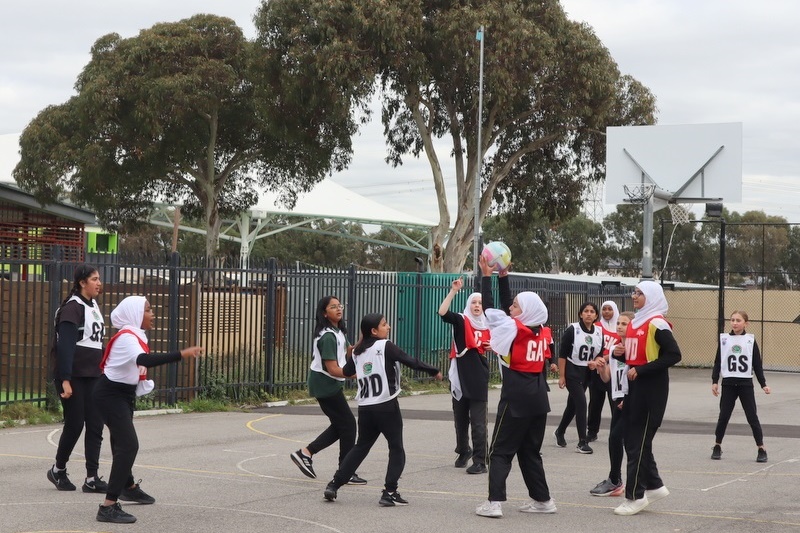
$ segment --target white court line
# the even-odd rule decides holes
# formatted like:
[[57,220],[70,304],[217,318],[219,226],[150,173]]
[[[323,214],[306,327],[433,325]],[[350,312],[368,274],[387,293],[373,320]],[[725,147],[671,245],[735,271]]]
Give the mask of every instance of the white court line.
[[748,478],[765,472],[784,463],[790,463],[797,462],[800,458],[793,458],[771,464],[765,467],[743,475],[743,476],[721,483],[700,489],[702,493],[705,492],[739,482],[746,482]]

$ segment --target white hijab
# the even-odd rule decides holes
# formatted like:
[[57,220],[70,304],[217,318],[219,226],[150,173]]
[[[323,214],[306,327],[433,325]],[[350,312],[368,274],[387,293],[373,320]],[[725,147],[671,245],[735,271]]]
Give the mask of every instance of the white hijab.
[[474,329],[483,330],[489,329],[483,312],[477,317],[472,313],[471,308],[473,301],[476,297],[481,298],[481,292],[475,292],[470,294],[468,298],[463,312],[463,316],[468,319]]
[[141,296],[129,296],[122,300],[111,313],[112,326],[119,330],[124,328],[133,332],[147,344],[147,338],[145,332],[141,327],[143,321],[145,304],[147,299]]
[[[505,356],[509,354],[514,340],[518,333],[516,321],[504,312],[497,309],[486,309],[485,313],[491,333],[490,346],[498,355]],[[522,312],[515,318],[526,326],[540,326],[547,322],[549,312],[541,299],[535,292],[521,292],[516,297],[517,303]]]
[[[613,301],[606,301],[601,304],[601,311],[600,322],[602,327],[606,330],[612,332],[616,332],[617,321],[619,316],[619,312],[617,304]],[[610,320],[606,320],[602,318],[602,308],[606,306],[610,306],[613,310],[613,315]]]
[[516,317],[524,326],[540,326],[547,322],[548,316],[548,310],[538,294],[527,291],[519,293],[516,297],[518,305],[522,311],[520,315]]
[[634,328],[640,327],[648,320],[656,316],[661,316],[666,315],[668,308],[668,304],[660,284],[654,281],[647,280],[639,283],[635,286],[644,294],[645,300],[645,305],[634,313],[635,315],[631,323]]

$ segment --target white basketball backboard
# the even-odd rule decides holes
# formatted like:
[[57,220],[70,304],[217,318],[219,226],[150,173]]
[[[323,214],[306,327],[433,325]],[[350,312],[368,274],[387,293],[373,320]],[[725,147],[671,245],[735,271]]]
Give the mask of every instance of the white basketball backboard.
[[605,203],[617,205],[627,203],[628,197],[623,186],[638,183],[653,183],[656,188],[655,196],[657,207],[663,207],[669,201],[681,203],[725,202],[742,203],[742,123],[722,123],[714,124],[607,127],[607,163],[605,187]]

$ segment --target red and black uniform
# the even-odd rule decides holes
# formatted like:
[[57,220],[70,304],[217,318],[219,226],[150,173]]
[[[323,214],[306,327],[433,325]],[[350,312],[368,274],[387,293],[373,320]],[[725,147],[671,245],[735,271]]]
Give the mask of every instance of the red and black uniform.
[[[515,319],[516,333],[508,354],[499,354],[503,382],[491,444],[489,450],[489,501],[506,501],[506,480],[509,474],[513,457],[517,456],[520,469],[531,499],[542,503],[551,500],[540,453],[546,425],[547,414],[550,410],[546,380],[545,357],[549,344],[541,325],[527,326]],[[499,290],[502,310],[507,313],[513,301],[507,277],[499,277]],[[482,302],[488,318],[493,306],[490,277],[483,277],[481,283]]]
[[457,372],[458,388],[452,390],[452,403],[456,436],[456,444],[455,453],[461,455],[469,452],[469,430],[472,430],[472,460],[474,464],[485,465],[488,434],[487,423],[489,368],[483,343],[489,341],[490,335],[488,328],[483,330],[476,328],[461,314],[449,311],[440,317],[443,321],[452,325],[453,331],[453,343],[451,349],[451,381],[453,372]]
[[645,490],[654,490],[663,486],[652,451],[652,441],[664,417],[669,391],[669,380],[668,369],[679,362],[682,356],[669,323],[661,316],[653,316],[638,327],[634,327],[633,322],[628,326],[625,343],[626,363],[636,370],[636,379],[628,381],[629,390],[623,411],[625,430],[624,444],[627,457],[627,479],[625,493],[627,499],[636,500],[643,498]]

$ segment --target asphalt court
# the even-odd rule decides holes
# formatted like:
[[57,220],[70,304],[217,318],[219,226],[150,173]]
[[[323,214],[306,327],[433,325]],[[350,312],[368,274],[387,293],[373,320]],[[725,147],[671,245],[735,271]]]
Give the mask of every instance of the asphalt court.
[[[335,503],[323,501],[322,491],[335,470],[338,448],[328,448],[313,458],[318,479],[305,478],[287,455],[314,438],[328,422],[316,404],[266,408],[245,412],[186,414],[136,417],[140,446],[134,475],[157,501],[155,505],[122,504],[139,519],[132,525],[102,524],[93,518],[103,495],[56,491],[44,476],[53,459],[61,425],[0,428],[0,533],[156,531],[181,533],[278,531],[282,532],[505,532],[545,528],[549,531],[607,530],[617,532],[750,531],[800,531],[800,430],[796,424],[800,400],[800,374],[767,373],[772,395],[755,391],[770,462],[755,463],[756,448],[740,407],[735,409],[724,444],[722,461],[709,460],[719,401],[710,394],[710,370],[673,369],[666,420],[655,439],[654,452],[670,495],[633,517],[619,517],[612,512],[622,499],[590,497],[588,490],[608,475],[607,416],[592,455],[575,454],[576,434],[573,426],[567,433],[568,448],[556,448],[552,434],[566,400],[566,392],[551,385],[551,411],[543,454],[547,480],[559,511],[553,515],[533,515],[516,511],[528,498],[516,465],[508,478],[508,497],[501,520],[475,516],[474,508],[486,499],[487,475],[469,475],[453,466],[454,435],[449,396],[441,394],[401,397],[407,463],[398,489],[410,503],[409,507],[381,508],[378,504],[387,459],[386,442],[380,439],[357,473],[370,481],[366,486],[343,486]],[[79,485],[84,473],[81,442],[68,466],[72,481]],[[102,450],[100,474],[108,478],[110,454],[107,435]],[[490,426],[493,421],[499,391],[490,391]]]

